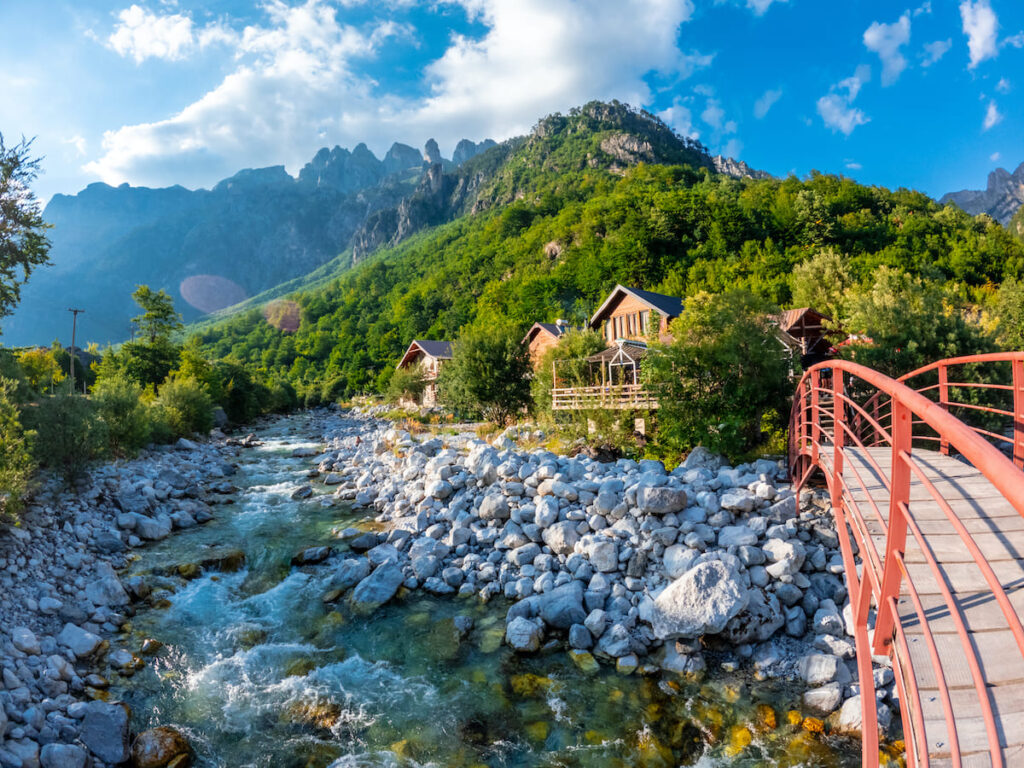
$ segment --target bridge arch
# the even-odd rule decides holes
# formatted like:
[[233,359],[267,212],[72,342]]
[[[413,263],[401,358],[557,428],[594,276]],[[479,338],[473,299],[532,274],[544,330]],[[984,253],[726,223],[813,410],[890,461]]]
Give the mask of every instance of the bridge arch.
[[1024,353],[1002,353],[941,360],[896,380],[855,362],[833,361],[809,368],[797,387],[790,422],[789,469],[798,489],[818,470],[823,475],[831,497],[852,610],[863,715],[863,762],[870,768],[878,765],[878,723],[871,655],[883,654],[892,659],[909,766],[1024,766],[1024,480]]

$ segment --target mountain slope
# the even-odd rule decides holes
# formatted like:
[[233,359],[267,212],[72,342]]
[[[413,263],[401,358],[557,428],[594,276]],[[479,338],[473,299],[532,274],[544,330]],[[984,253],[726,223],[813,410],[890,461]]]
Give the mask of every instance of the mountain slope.
[[1012,174],[1003,168],[998,168],[989,174],[986,190],[963,190],[946,194],[940,199],[941,203],[951,202],[973,215],[985,213],[991,216],[1002,224],[1006,226],[1024,203],[1024,163],[1021,163]]
[[498,170],[477,195],[480,209],[385,248],[338,277],[260,308],[254,307],[197,333],[208,356],[239,360],[262,378],[289,383],[307,403],[382,387],[403,349],[412,338],[454,339],[466,323],[506,318],[526,329],[535,321],[584,321],[616,282],[684,297],[702,289],[717,292],[744,287],[782,306],[789,302],[792,268],[826,247],[848,255],[855,278],[864,278],[885,264],[931,279],[978,287],[1020,274],[1024,264],[1024,245],[999,225],[938,204],[922,193],[862,186],[845,178],[815,174],[807,179],[736,179],[685,166],[643,165],[620,171],[587,162],[594,135],[575,135],[581,155],[575,158],[556,140],[545,149],[537,142],[495,148],[475,159],[481,163],[503,151]]
[[[129,336],[129,320],[137,311],[129,296],[138,283],[168,290],[188,321],[301,276],[338,257],[367,218],[379,210],[395,207],[414,190],[427,165],[418,149],[395,143],[381,161],[362,143],[350,152],[339,147],[320,150],[294,179],[281,167],[243,170],[209,190],[131,188],[92,184],[76,196],[55,195],[43,213],[52,226],[51,266],[38,270],[26,287],[18,311],[3,323],[3,341],[8,344],[43,344],[68,334],[65,307],[73,305],[86,309],[79,326],[84,339],[114,343]],[[461,157],[470,158],[479,150],[474,142],[462,142]]]

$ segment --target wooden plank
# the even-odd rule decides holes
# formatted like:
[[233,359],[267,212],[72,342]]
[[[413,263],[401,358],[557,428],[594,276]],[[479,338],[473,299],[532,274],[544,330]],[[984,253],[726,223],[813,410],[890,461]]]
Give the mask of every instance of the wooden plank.
[[[1006,629],[1007,621],[1001,608],[988,590],[970,592],[958,592],[955,596],[955,604],[963,615],[966,626],[973,631],[977,632]],[[956,632],[956,627],[948,606],[942,596],[937,594],[927,594],[920,597],[931,633],[950,634]],[[920,634],[922,630],[917,614],[909,597],[905,595],[896,602],[905,634]],[[1017,615],[1024,616],[1024,583],[1007,591],[1008,597]]]
[[[970,633],[969,638],[973,652],[976,653],[983,678],[989,685],[1007,685],[1011,683],[1024,682],[1024,662],[1014,637],[1008,630],[990,632]],[[936,634],[934,638],[947,686],[954,688],[973,688],[974,680],[966,660],[967,653],[957,634]],[[907,642],[916,679],[920,688],[938,688],[937,680],[923,635],[907,635]]]

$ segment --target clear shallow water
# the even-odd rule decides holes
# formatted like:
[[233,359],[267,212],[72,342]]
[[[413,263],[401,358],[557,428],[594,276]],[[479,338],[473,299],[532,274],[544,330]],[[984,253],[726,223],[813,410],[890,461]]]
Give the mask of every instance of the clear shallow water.
[[[289,493],[302,481],[309,462],[288,456],[310,427],[298,416],[263,431],[264,446],[245,451],[235,483],[241,488],[236,505],[218,507],[216,521],[172,537],[142,552],[132,572],[158,574],[151,607],[139,609],[124,645],[137,653],[144,637],[165,644],[132,679],[114,679],[114,693],[132,705],[137,728],[172,723],[190,736],[201,766],[349,768],[422,765],[480,767],[585,766],[650,766],[696,765],[705,768],[776,765],[860,766],[858,745],[846,741],[827,742],[786,724],[786,710],[800,699],[796,691],[719,672],[698,683],[620,675],[607,665],[591,675],[578,669],[563,650],[531,657],[519,657],[502,644],[506,603],[405,594],[369,617],[350,614],[344,603],[324,604],[329,567],[292,568],[290,558],[305,547],[333,543],[331,529],[370,522],[346,509],[290,500]],[[189,582],[177,575],[177,566],[214,559],[235,549],[245,552],[245,565],[234,573],[207,569]],[[474,630],[461,641],[452,622],[459,613],[474,619]],[[775,711],[778,727],[765,727],[765,703]]]

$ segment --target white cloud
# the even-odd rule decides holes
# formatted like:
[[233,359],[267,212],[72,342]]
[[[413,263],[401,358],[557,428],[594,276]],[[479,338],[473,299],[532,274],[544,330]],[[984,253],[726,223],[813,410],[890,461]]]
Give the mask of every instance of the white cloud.
[[746,7],[752,10],[758,16],[763,15],[770,7],[775,2],[787,2],[787,0],[746,0]]
[[782,89],[773,90],[769,89],[764,92],[755,102],[754,107],[754,114],[757,119],[763,119],[767,114],[771,108],[782,96]]
[[1001,153],[997,151],[990,155],[990,161],[993,162],[998,162],[1001,158]]
[[674,100],[673,105],[659,112],[657,116],[673,129],[679,135],[695,139],[698,139],[700,134],[693,129],[693,119],[691,110],[686,106],[678,98]]
[[1004,94],[1009,93],[1011,89],[1011,84],[1009,80],[1004,77],[999,80],[996,86],[996,90]]
[[1003,115],[999,112],[995,101],[990,101],[988,105],[983,123],[982,131],[987,131],[1002,121]]
[[[692,0],[460,0],[467,13],[487,30],[478,38],[454,35],[445,53],[425,68],[426,97],[414,98],[379,93],[375,82],[355,71],[360,61],[407,35],[408,30],[392,22],[356,27],[342,23],[329,0],[308,0],[296,6],[269,0],[266,21],[246,28],[234,42],[236,65],[220,84],[178,113],[156,122],[124,126],[103,136],[103,155],[85,168],[110,183],[168,183],[187,179],[205,185],[247,166],[284,162],[294,173],[325,141],[350,146],[365,139],[379,155],[394,139],[416,145],[433,135],[447,152],[460,137],[500,139],[528,131],[538,117],[598,98],[648,105],[653,98],[645,77],[652,71],[677,80],[710,63],[712,57],[678,50],[678,28],[693,14]],[[684,113],[678,108],[673,121],[678,127]]]
[[178,13],[160,15],[149,11],[138,5],[133,5],[118,14],[118,23],[106,41],[107,47],[124,57],[132,57],[138,64],[148,58],[164,59],[173,61],[182,59],[198,48],[203,48],[213,43],[228,42],[233,38],[233,33],[217,24],[212,24],[196,31],[191,17]]
[[907,61],[900,51],[901,47],[910,41],[911,30],[911,18],[908,10],[896,22],[889,24],[873,22],[863,34],[863,43],[867,49],[878,54],[883,66],[881,76],[882,86],[888,86],[895,82],[907,65]]
[[870,121],[863,111],[852,106],[861,88],[870,78],[870,69],[862,64],[856,71],[854,75],[839,82],[831,88],[830,93],[817,100],[817,110],[826,126],[847,136],[858,126]]
[[862,164],[853,160],[845,160],[845,168],[852,170],[862,170]]
[[73,146],[79,156],[84,156],[87,152],[87,142],[85,138],[78,134],[73,135],[73,136],[63,139],[61,143]]
[[952,38],[944,40],[939,40],[923,45],[924,51],[922,56],[921,67],[929,67],[938,62],[950,49],[952,45]]
[[913,16],[916,17],[923,14],[931,14],[932,10],[931,0],[925,0],[925,2],[920,6],[913,11]]
[[727,142],[722,151],[722,154],[726,157],[735,159],[739,159],[743,148],[743,142],[736,138],[732,138]]
[[726,113],[717,99],[708,99],[705,109],[701,114],[701,119],[708,125],[717,130],[723,129],[723,121]]
[[994,58],[998,53],[997,37],[999,24],[997,16],[991,7],[988,0],[963,0],[959,6],[963,31],[968,38],[968,46],[970,62],[968,68],[974,68],[983,61],[989,58]]
[[1019,49],[1024,47],[1024,30],[1012,36],[1006,38],[1000,43],[1000,47],[1004,47],[1008,45]]

